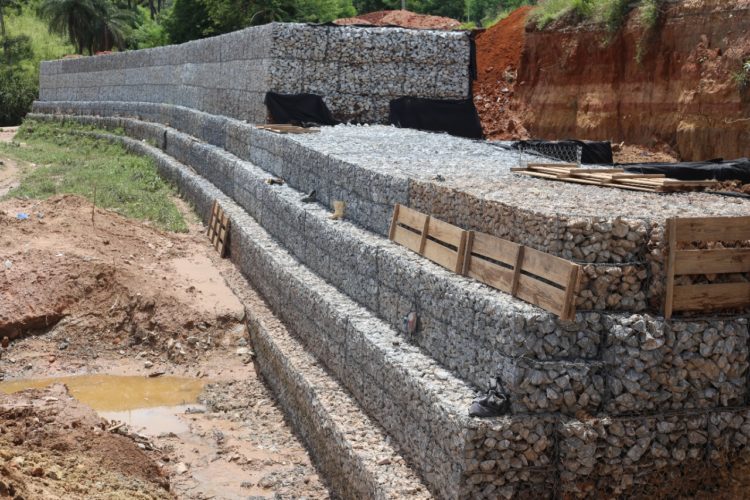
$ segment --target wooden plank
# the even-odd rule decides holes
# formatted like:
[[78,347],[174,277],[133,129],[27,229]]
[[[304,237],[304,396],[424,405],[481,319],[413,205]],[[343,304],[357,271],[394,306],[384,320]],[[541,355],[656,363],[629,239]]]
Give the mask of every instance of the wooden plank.
[[715,217],[681,218],[677,219],[677,241],[743,241],[750,240],[750,216],[745,216],[741,217]]
[[518,284],[515,296],[523,300],[543,308],[551,312],[560,316],[564,313],[565,295],[565,291],[521,273],[519,277]]
[[425,222],[428,218],[427,215],[402,205],[399,209],[397,222],[399,223],[417,230],[417,231],[422,232]]
[[668,178],[663,180],[664,186],[690,187],[709,187],[715,185],[717,181],[688,181]]
[[459,255],[458,252],[453,250],[434,241],[427,239],[424,244],[423,250],[421,253],[424,257],[452,271],[456,269]]
[[750,306],[750,282],[736,283],[706,284],[674,286],[674,301],[673,310],[678,311],[699,311],[732,308],[742,308]]
[[574,163],[528,163],[525,168],[540,168],[538,167],[546,168],[550,167],[561,168],[576,168],[574,169],[581,168]]
[[389,239],[392,240],[394,239],[394,235],[398,220],[399,211],[401,204],[395,204],[394,208],[391,222],[389,230]]
[[667,176],[664,174],[641,174],[625,173],[617,174],[613,175],[613,179],[626,179],[636,175],[640,178],[648,179],[649,178],[664,178]]
[[569,277],[564,289],[565,293],[565,297],[563,311],[560,316],[563,320],[572,321],[575,317],[575,299],[577,295],[582,269],[580,265],[573,265],[570,270]]
[[684,250],[676,252],[675,266],[674,275],[707,274],[740,273],[750,272],[750,248],[731,248],[729,249],[718,249]]
[[470,266],[472,257],[472,250],[474,242],[475,235],[475,231],[468,231],[467,234],[466,245],[464,253],[463,264],[461,274],[466,276],[469,271]]
[[511,295],[516,296],[518,288],[521,275],[521,266],[523,259],[526,247],[523,246],[519,246],[516,256],[516,259],[514,265],[514,274],[512,283],[511,288]]
[[415,233],[407,229],[397,225],[394,234],[393,241],[419,254],[422,246],[423,235]]
[[644,192],[656,192],[655,189],[633,186],[629,186],[625,184],[603,184],[600,182],[571,177],[565,178],[554,177],[549,175],[531,171],[518,171],[517,173],[530,176],[573,183],[582,184],[593,185],[601,187],[611,187],[628,190]]
[[666,291],[664,305],[664,315],[665,319],[670,319],[674,309],[674,285],[675,263],[677,239],[677,219],[671,218],[667,220],[667,240],[668,250],[666,274]]
[[475,233],[473,237],[473,242],[471,252],[488,258],[494,260],[507,264],[513,268],[516,264],[518,250],[521,245],[490,235],[482,233]]
[[445,222],[431,217],[428,224],[427,236],[454,246],[458,247],[460,243],[461,239],[464,235],[465,231],[457,226],[454,226]]
[[461,273],[463,268],[463,262],[465,255],[468,236],[468,231],[462,230],[460,240],[458,245],[456,262],[454,267],[452,270],[456,273]]
[[467,275],[481,282],[507,293],[512,292],[513,279],[515,273],[513,269],[506,268],[474,256],[470,258],[470,263],[467,271]]
[[564,287],[568,282],[570,278],[571,268],[576,265],[567,260],[527,247],[524,251],[524,255],[521,265],[521,271],[536,275]]

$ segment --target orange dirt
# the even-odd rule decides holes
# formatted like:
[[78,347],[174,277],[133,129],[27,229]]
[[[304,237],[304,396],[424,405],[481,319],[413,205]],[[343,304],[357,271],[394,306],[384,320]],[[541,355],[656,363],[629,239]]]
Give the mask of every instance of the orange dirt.
[[449,30],[456,29],[461,25],[461,21],[446,17],[419,14],[405,10],[384,10],[361,15],[354,17],[335,20],[334,24],[344,25],[361,24],[379,26],[398,26],[406,28],[426,29]]
[[526,6],[518,9],[486,31],[479,33],[476,39],[477,59],[477,79],[474,84],[474,101],[480,117],[485,135],[488,139],[524,139],[530,137],[523,125],[521,117],[512,107],[516,81],[525,39],[525,25],[531,7]]
[[107,423],[92,410],[71,397],[64,385],[58,384],[45,389],[30,390],[10,395],[0,395],[0,496],[28,500],[35,498],[60,499],[110,498],[115,499],[173,499],[165,471],[130,439],[107,431]]
[[[211,274],[211,264],[206,256],[204,242],[190,235],[167,233],[108,211],[94,208],[90,202],[76,196],[58,196],[45,201],[12,199],[0,206],[0,336],[11,340],[57,325],[64,328],[72,342],[92,330],[113,349],[141,345],[166,352],[172,361],[180,362],[194,358],[202,352],[197,339],[222,339],[224,331],[243,320],[244,311],[240,303],[226,288],[216,287],[222,278]],[[28,220],[18,220],[20,212],[28,215]]]
[[750,131],[750,87],[740,87],[734,79],[744,61],[750,58],[750,7],[750,0],[705,0],[699,1],[665,2],[663,12],[654,27],[642,24],[638,9],[633,11],[616,35],[607,34],[606,27],[589,24],[568,27],[560,23],[541,30],[530,24],[527,29],[515,94],[524,107],[524,125],[533,135],[539,137],[574,137],[585,139],[621,141],[650,147],[668,144],[683,160],[701,160],[720,157],[733,158],[747,156]]
[[[93,412],[64,395],[33,391],[17,396],[0,396],[0,499],[11,489],[23,499],[152,499],[175,496],[182,499],[270,497],[324,499],[329,496],[308,455],[287,424],[269,389],[254,371],[243,306],[262,307],[261,300],[240,286],[242,276],[228,259],[220,259],[207,240],[205,230],[183,201],[175,200],[188,222],[188,234],[167,233],[107,210],[93,209],[91,203],[77,196],[58,196],[45,201],[12,199],[0,203],[0,326],[7,341],[0,349],[0,381],[96,374],[155,376],[161,373],[210,381],[199,398],[204,407],[190,413],[184,407],[164,408],[157,418],[151,413],[146,424],[129,424],[117,429],[118,435],[102,432]],[[27,399],[35,406],[22,416],[5,413],[6,405],[28,407]],[[227,275],[253,300],[241,299],[224,282]],[[22,430],[29,436],[13,445],[14,436]],[[78,413],[87,415],[84,426],[77,427]],[[55,397],[66,410],[55,414],[57,403]],[[30,215],[26,221],[16,218],[20,212]],[[138,450],[144,444],[146,456]],[[169,491],[162,487],[168,479]]]

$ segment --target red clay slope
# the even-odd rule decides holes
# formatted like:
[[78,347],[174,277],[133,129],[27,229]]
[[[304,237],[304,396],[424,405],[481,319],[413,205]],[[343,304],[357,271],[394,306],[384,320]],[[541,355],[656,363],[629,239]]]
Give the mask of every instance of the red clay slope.
[[476,39],[477,59],[477,79],[474,84],[474,101],[480,116],[486,137],[490,139],[509,139],[526,138],[528,135],[517,113],[511,109],[518,70],[525,41],[525,26],[531,7],[523,7],[514,11],[506,18],[485,31],[478,34]]
[[538,31],[532,24],[527,29],[516,89],[516,101],[524,107],[524,125],[535,137],[548,138],[573,137],[584,139],[606,139],[650,146],[668,144],[685,160],[750,156],[750,85],[743,88],[734,79],[744,60],[750,59],[750,0],[682,0],[669,4],[655,29],[646,32],[635,10],[617,36],[606,43],[607,33],[602,26],[554,27]]

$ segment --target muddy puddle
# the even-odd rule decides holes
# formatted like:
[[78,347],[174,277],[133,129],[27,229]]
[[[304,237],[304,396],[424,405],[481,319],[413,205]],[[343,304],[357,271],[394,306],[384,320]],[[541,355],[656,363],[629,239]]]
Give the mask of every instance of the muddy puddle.
[[189,429],[179,415],[192,410],[203,410],[202,406],[196,404],[199,395],[207,382],[205,380],[177,377],[164,377],[152,378],[139,376],[89,375],[78,376],[14,380],[0,383],[0,392],[8,394],[27,389],[42,388],[57,383],[65,384],[73,397],[96,410],[101,417],[125,423],[133,430],[142,434],[155,436],[166,432],[181,433]]

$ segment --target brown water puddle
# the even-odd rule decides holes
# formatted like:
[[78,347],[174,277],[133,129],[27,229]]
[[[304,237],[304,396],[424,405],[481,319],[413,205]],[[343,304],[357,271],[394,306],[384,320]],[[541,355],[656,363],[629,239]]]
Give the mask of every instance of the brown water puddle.
[[96,410],[102,418],[124,422],[137,432],[152,436],[168,432],[180,433],[188,430],[187,425],[177,416],[189,408],[199,407],[195,403],[205,384],[205,380],[176,377],[166,377],[152,378],[139,376],[87,375],[77,376],[18,380],[8,381],[0,383],[0,391],[8,394],[27,389],[40,388],[56,383],[65,383],[73,397]]

